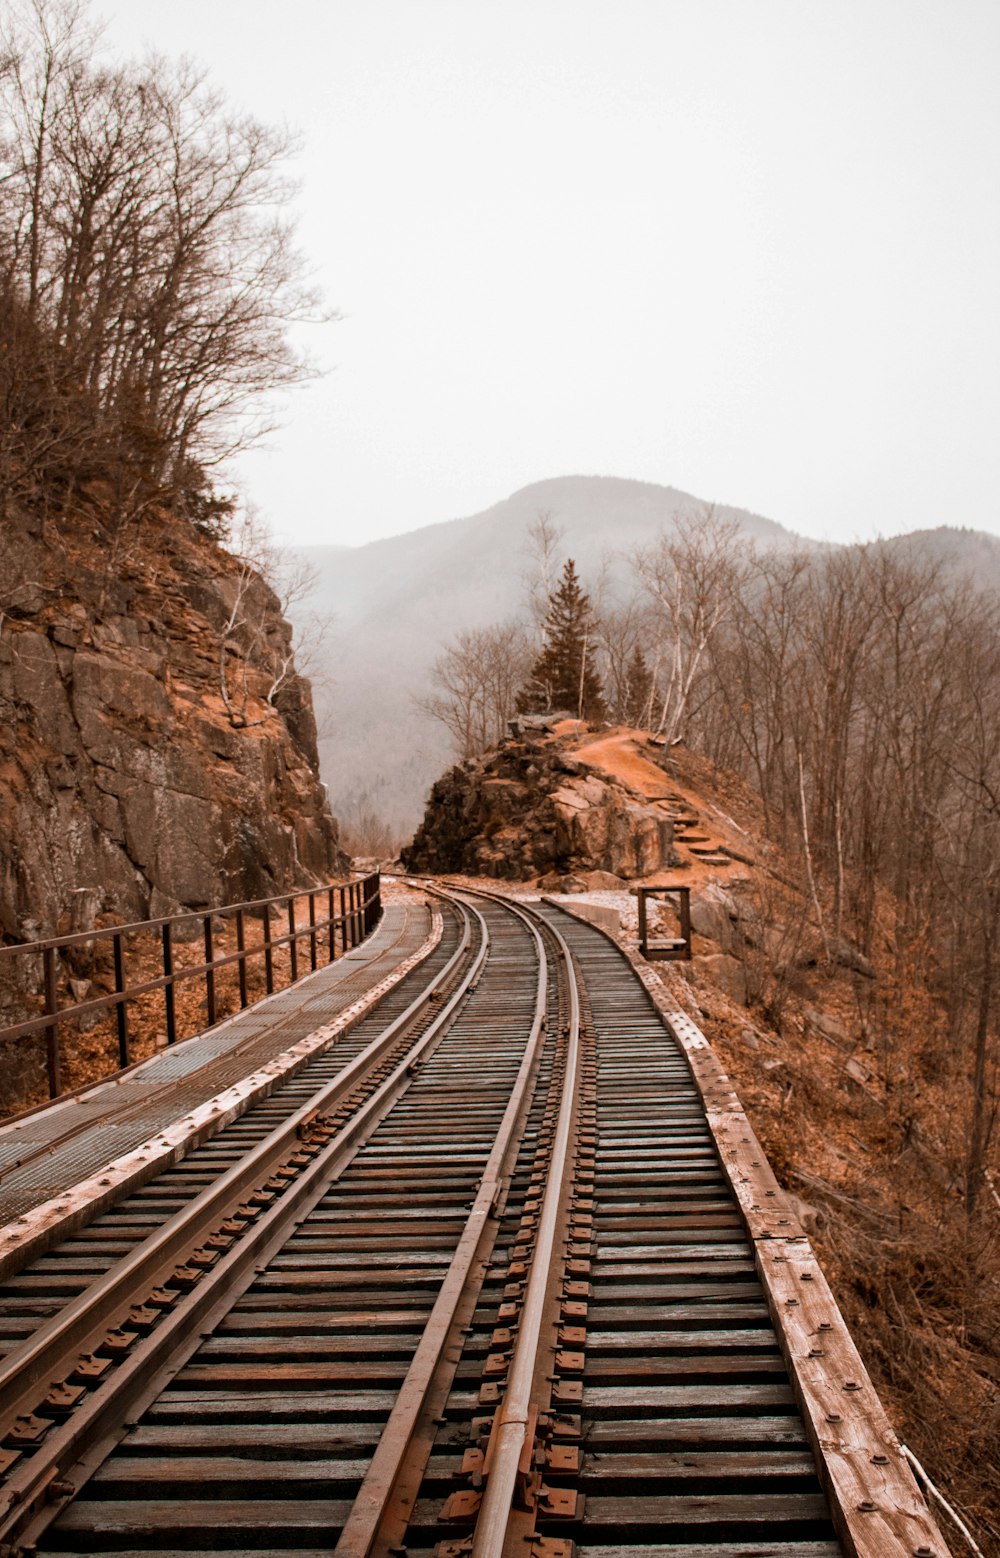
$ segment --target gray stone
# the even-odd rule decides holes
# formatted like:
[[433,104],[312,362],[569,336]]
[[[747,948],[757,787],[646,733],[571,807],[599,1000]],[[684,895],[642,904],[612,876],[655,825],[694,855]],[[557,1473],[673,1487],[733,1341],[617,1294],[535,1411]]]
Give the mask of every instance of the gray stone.
[[788,1204],[807,1234],[814,1235],[821,1231],[827,1219],[823,1211],[796,1194],[791,1192],[786,1192]]
[[871,979],[876,978],[876,971],[873,965],[858,949],[845,939],[841,938],[833,938],[830,947],[831,955],[835,963],[860,974],[864,977]]
[[806,1036],[816,1035],[822,1039],[843,1048],[849,1047],[852,1041],[849,1031],[841,1021],[822,1009],[814,1006],[806,1006],[803,1010]]
[[718,885],[710,883],[705,886],[692,890],[690,898],[691,922],[694,935],[716,942],[724,951],[733,952],[740,943],[740,937],[735,922],[738,910],[734,898]]
[[688,967],[691,973],[699,983],[714,985],[737,1004],[747,1005],[747,989],[746,972],[743,964],[726,953],[697,955],[692,958]]
[[573,905],[573,913],[602,928],[613,933],[620,931],[621,925],[620,915],[616,910],[609,906],[577,902]]
[[621,877],[611,872],[600,870],[594,870],[581,873],[581,877],[585,882],[589,891],[618,891],[623,892],[628,889],[628,883]]

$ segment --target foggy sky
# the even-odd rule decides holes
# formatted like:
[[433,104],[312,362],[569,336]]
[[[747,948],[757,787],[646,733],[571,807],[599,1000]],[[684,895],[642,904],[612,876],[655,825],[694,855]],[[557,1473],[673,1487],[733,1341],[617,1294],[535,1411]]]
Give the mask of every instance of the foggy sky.
[[286,539],[351,544],[480,510],[534,480],[574,473],[641,477],[754,510],[803,533],[847,540],[949,522],[1000,533],[1000,177],[1000,6],[986,0],[277,0],[97,0],[111,52],[189,52],[240,107],[300,129],[300,240],[341,323],[302,331],[328,376],[288,398],[284,430],[238,468],[239,486]]

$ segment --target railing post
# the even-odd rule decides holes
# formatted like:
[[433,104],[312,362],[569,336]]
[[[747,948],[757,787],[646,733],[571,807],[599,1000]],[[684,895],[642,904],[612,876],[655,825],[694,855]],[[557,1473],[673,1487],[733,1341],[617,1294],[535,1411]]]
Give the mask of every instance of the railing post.
[[317,969],[317,942],[315,896],[315,890],[310,890],[308,898],[310,930],[309,934],[310,944],[310,960],[312,972]]
[[336,955],[335,940],[335,890],[331,885],[328,889],[328,924],[329,946],[329,962],[334,961]]
[[163,971],[166,982],[164,988],[165,1014],[167,1044],[176,1042],[176,1022],[172,933],[172,923],[168,920],[163,923],[161,934],[163,957]]
[[116,1003],[117,1030],[120,1067],[125,1068],[130,1064],[127,1006],[125,995],[124,960],[121,934],[116,932],[113,936],[113,950],[116,994],[119,998]]
[[265,902],[263,908],[262,926],[265,957],[265,977],[267,994],[273,993],[274,985],[273,953],[271,940],[270,912],[268,903]]
[[207,1026],[212,1027],[216,1021],[216,994],[212,929],[212,917],[210,913],[204,916],[204,944],[206,968],[205,972],[206,982],[206,1004]]
[[237,947],[239,955],[238,968],[239,987],[241,1008],[246,1008],[248,1001],[248,992],[246,963],[247,959],[245,933],[244,909],[240,908],[236,912],[236,925]]
[[685,943],[684,959],[690,961],[692,954],[691,946],[692,938],[692,931],[690,905],[690,888],[685,886],[678,889],[680,902],[679,907],[680,931]]
[[295,915],[295,899],[293,894],[288,900],[288,921],[290,940],[289,944],[290,956],[290,983],[296,982],[298,978],[298,954]]
[[339,916],[341,931],[341,947],[342,955],[348,951],[348,936],[346,906],[346,891],[344,887],[340,887],[338,891],[340,912]]
[[[59,1096],[61,1089],[58,1025],[55,1021],[45,1029],[47,1075],[50,1100]],[[45,1015],[54,1016],[58,1009],[56,973],[56,953],[54,948],[46,947],[43,952],[44,1002]]]
[[646,895],[646,889],[641,887],[637,891],[638,925],[638,935],[640,955],[644,958],[648,956],[647,912]]

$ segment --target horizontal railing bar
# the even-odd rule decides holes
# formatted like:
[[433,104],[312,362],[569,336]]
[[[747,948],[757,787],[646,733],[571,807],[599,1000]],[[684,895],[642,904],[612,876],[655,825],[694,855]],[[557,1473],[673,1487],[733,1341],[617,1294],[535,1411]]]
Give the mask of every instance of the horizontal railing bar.
[[[121,1029],[129,1002],[164,990],[169,996],[181,981],[205,977],[208,989],[217,971],[238,963],[242,977],[248,962],[263,956],[270,971],[273,954],[286,946],[292,950],[293,984],[304,975],[294,975],[295,949],[304,939],[316,946],[324,932],[333,961],[333,937],[339,927],[346,952],[366,934],[369,909],[380,900],[380,874],[375,872],[363,877],[331,883],[272,898],[129,924],[102,927],[68,936],[0,948],[0,952],[42,957],[49,974],[54,952],[64,947],[92,944],[100,937],[111,940],[115,952],[118,989],[61,1007],[47,999],[45,1012],[13,1025],[0,1027],[0,1040],[9,1041],[56,1032],[58,1026],[88,1016],[118,1013],[120,1046],[127,1054],[129,1034]],[[124,938],[164,931],[184,921],[205,922],[223,915],[238,915],[254,907],[264,910],[262,939],[214,957],[209,943],[209,958],[196,964],[176,966],[139,984],[129,985],[119,967]],[[279,936],[271,935],[268,912],[274,905],[287,907],[289,920],[294,922],[294,907],[303,899],[309,901],[311,916],[315,916],[315,899],[320,895],[332,905],[334,891],[341,894],[342,911],[289,929]],[[58,1096],[58,1084],[50,1080],[53,1097]],[[168,1043],[174,1039],[168,1014]],[[169,933],[161,938],[169,944]]]
[[[133,935],[162,928],[166,924],[176,925],[191,920],[204,920],[205,916],[217,917],[244,911],[289,904],[309,897],[328,893],[331,887],[337,889],[354,885],[365,885],[373,879],[371,875],[342,882],[336,881],[290,894],[278,895],[272,898],[229,904],[210,909],[185,911],[181,914],[155,919],[104,926],[60,937],[8,944],[0,947],[0,957],[16,955],[40,954],[47,949],[58,949],[92,942],[100,937]],[[369,894],[361,906],[370,903],[374,894]],[[301,934],[309,934],[308,927]],[[342,923],[339,917],[334,923]]]

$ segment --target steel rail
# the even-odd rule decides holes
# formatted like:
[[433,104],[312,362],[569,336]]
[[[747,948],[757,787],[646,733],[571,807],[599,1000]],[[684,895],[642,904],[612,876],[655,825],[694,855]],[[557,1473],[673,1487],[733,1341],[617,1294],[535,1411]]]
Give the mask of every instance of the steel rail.
[[[443,1282],[391,1412],[335,1548],[336,1558],[366,1558],[377,1542],[443,1354],[474,1267],[485,1243],[496,1235],[487,1225],[495,1218],[522,1138],[526,1113],[532,1097],[535,1078],[545,1036],[548,992],[548,962],[541,933],[528,916],[516,907],[512,911],[525,923],[534,941],[539,965],[535,1012],[514,1086],[471,1208]],[[439,896],[452,896],[432,888]]]
[[572,1128],[578,1092],[580,1061],[580,1007],[579,992],[571,953],[559,930],[546,926],[557,943],[567,972],[569,1001],[569,1032],[561,1099],[529,1275],[506,1390],[498,1410],[492,1436],[492,1460],[473,1536],[473,1558],[500,1558],[505,1550],[519,1467],[531,1419],[531,1402],[551,1271],[555,1260],[561,1197],[571,1148]]
[[[411,1004],[342,1071],[275,1128],[246,1155],[69,1304],[0,1361],[0,1417],[18,1409],[28,1391],[57,1366],[57,1360],[99,1324],[144,1280],[144,1273],[173,1261],[179,1252],[197,1240],[199,1232],[222,1214],[222,1209],[242,1194],[296,1139],[301,1126],[311,1117],[326,1110],[360,1084],[467,956],[472,937],[471,920],[466,916],[461,942],[452,957]],[[473,976],[468,973],[460,988],[464,989]],[[483,938],[487,934],[480,917]]]
[[[569,906],[549,900],[552,910],[570,921],[571,937],[603,942],[633,970],[657,1019],[675,1039],[701,1103],[716,1155],[736,1206],[840,1548],[854,1558],[945,1558],[950,1551],[930,1507],[917,1483],[797,1213],[778,1182],[730,1080],[696,1022],[673,1001],[640,957],[604,926],[581,919]],[[581,966],[586,976],[588,953],[580,950]]]
[[[467,906],[462,946],[446,967],[453,968],[461,952],[470,947],[472,915],[479,921],[480,944],[454,991],[412,1048],[407,1051],[388,1076],[277,1201],[202,1278],[91,1395],[48,1435],[42,1449],[10,1474],[0,1491],[0,1543],[17,1535],[30,1542],[56,1518],[78,1489],[63,1480],[85,1454],[98,1431],[109,1451],[127,1417],[159,1371],[172,1377],[201,1342],[205,1315],[226,1295],[219,1314],[226,1312],[241,1290],[253,1280],[259,1261],[269,1259],[287,1238],[289,1226],[307,1214],[346,1166],[366,1132],[371,1132],[410,1084],[419,1065],[439,1043],[462,1001],[477,982],[489,951],[489,933],[481,914],[472,906]],[[170,1258],[147,1261],[140,1276],[132,1256],[120,1264],[128,1267],[132,1283],[115,1282],[116,1291],[155,1282]],[[72,1341],[62,1340],[57,1361],[45,1354],[51,1368],[73,1352],[88,1329],[81,1316]],[[430,986],[392,1026],[430,1001],[434,990]],[[72,1305],[73,1311],[116,1275],[116,1268]],[[311,1101],[293,1116],[299,1124],[316,1114],[315,1101]],[[101,1453],[86,1470],[88,1475],[104,1457]],[[432,985],[438,988],[447,970],[442,970]],[[218,1198],[215,1210],[219,1216],[225,1199]],[[25,1357],[22,1348],[9,1361]]]

